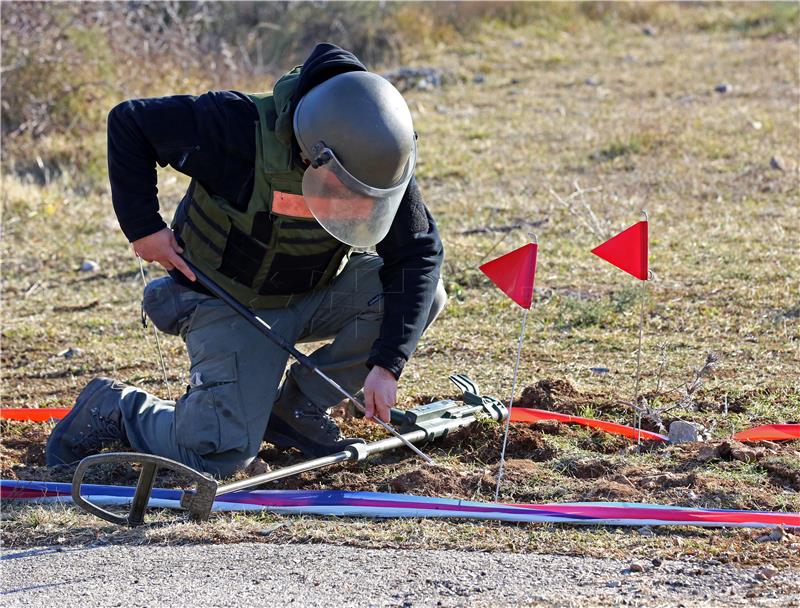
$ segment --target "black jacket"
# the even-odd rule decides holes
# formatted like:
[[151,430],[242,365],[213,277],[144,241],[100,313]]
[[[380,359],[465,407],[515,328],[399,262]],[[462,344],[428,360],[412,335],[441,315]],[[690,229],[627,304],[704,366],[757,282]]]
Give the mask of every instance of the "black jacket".
[[[234,91],[212,91],[198,97],[183,95],[126,101],[115,107],[108,117],[108,163],[114,209],[123,232],[130,242],[154,233],[166,226],[160,215],[157,194],[156,164],[173,168],[198,180],[209,193],[221,196],[235,205],[246,205],[252,193],[255,164],[255,124],[258,120],[256,108],[247,95]],[[390,231],[376,249],[384,262],[381,277],[384,288],[384,317],[380,335],[369,356],[368,365],[378,365],[391,371],[398,377],[415,348],[424,326],[435,291],[443,258],[443,247],[434,221],[423,201],[417,183],[412,179]],[[314,86],[335,75],[365,68],[352,54],[330,44],[319,44],[304,63],[295,97],[299,98]],[[194,288],[180,273],[172,272],[173,277]]]

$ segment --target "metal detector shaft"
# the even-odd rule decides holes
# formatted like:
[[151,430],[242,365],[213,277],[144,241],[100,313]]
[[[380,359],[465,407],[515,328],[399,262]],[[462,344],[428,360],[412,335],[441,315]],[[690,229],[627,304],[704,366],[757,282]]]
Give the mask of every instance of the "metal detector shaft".
[[[292,344],[272,329],[270,325],[227,292],[214,281],[184,257],[184,261],[196,276],[198,282],[225,303],[246,320],[261,333],[292,356],[304,367],[315,373],[344,397],[351,401],[362,414],[367,410],[361,402],[326,374],[307,356],[301,352]],[[396,429],[376,416],[372,419],[395,437],[429,464],[434,464],[433,460],[401,435]]]
[[426,438],[427,433],[423,430],[416,430],[397,437],[388,438],[367,444],[355,444],[340,452],[276,470],[246,479],[219,486],[216,492],[216,496],[256,487],[269,482],[335,464],[352,460],[361,460],[371,455],[400,447],[407,441],[420,441]]

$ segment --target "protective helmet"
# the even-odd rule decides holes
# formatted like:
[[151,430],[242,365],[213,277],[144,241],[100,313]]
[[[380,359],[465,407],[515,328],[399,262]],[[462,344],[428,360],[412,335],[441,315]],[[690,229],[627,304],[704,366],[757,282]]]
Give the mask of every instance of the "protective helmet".
[[293,117],[294,133],[303,155],[311,164],[304,173],[302,188],[306,204],[319,223],[338,240],[355,247],[370,247],[381,241],[387,234],[414,170],[416,158],[416,146],[411,114],[402,96],[392,84],[378,75],[367,72],[348,72],[331,78],[312,89],[300,99]]

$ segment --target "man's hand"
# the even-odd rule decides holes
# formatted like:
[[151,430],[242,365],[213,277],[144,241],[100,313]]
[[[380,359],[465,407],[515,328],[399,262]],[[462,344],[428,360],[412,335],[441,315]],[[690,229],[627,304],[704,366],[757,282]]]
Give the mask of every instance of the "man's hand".
[[138,256],[148,262],[158,262],[168,271],[176,268],[190,280],[195,281],[196,277],[179,255],[183,250],[176,241],[173,231],[166,227],[157,232],[132,242],[133,249]]
[[365,406],[366,410],[364,415],[368,418],[374,418],[377,410],[377,416],[386,423],[390,422],[390,408],[396,404],[397,390],[397,380],[391,372],[379,366],[374,366],[366,378],[364,386]]

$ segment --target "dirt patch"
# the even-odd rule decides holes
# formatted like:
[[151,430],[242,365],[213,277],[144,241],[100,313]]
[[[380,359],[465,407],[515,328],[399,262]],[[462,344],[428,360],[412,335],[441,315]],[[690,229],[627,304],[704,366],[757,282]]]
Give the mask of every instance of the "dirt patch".
[[[589,435],[578,440],[578,446],[583,450],[605,454],[610,454],[617,453],[631,446],[631,442],[622,436],[612,434],[597,430],[593,430]],[[648,447],[656,442],[643,442],[643,446]]]
[[795,460],[793,463],[777,459],[771,459],[761,463],[761,467],[766,470],[772,483],[776,485],[792,489],[796,491],[800,491],[800,459]]
[[[448,453],[457,453],[462,461],[478,460],[482,463],[493,463],[498,461],[503,439],[503,425],[487,422],[459,430],[446,438],[437,445],[439,450]],[[546,461],[553,457],[557,450],[543,433],[539,432],[529,425],[522,423],[514,423],[510,427],[506,451],[506,457],[510,459],[519,458],[537,461]]]
[[[520,459],[510,459],[505,462],[504,467],[503,480],[508,483],[515,484],[528,484],[537,480],[544,478],[551,473],[551,470],[539,463],[528,460]],[[491,478],[495,484],[499,470],[499,463],[491,468]]]
[[580,479],[595,479],[609,474],[614,468],[613,462],[601,459],[586,459],[584,460],[575,460],[569,461],[563,472],[565,474]]
[[603,479],[595,482],[589,491],[583,495],[583,500],[590,501],[600,500],[619,501],[634,501],[640,499],[642,493],[631,485],[625,482],[613,481],[609,479]]
[[583,397],[568,381],[555,379],[542,379],[535,384],[524,388],[520,399],[517,405],[524,407],[552,410],[573,414],[577,413],[575,407],[575,402]]
[[387,482],[391,492],[414,494],[419,495],[452,496],[461,495],[465,478],[455,471],[445,467],[432,465],[421,467],[401,474]]
[[568,433],[570,429],[568,425],[554,420],[543,420],[535,423],[531,425],[531,428],[536,431],[546,434],[555,435],[559,435],[563,433]]
[[[50,426],[36,423],[18,423],[4,422],[0,428],[2,432],[2,441],[0,445],[0,473],[4,479],[29,479],[23,474],[26,469],[42,467],[45,461],[44,454],[45,445],[50,432]],[[24,476],[19,476],[21,471]]]

